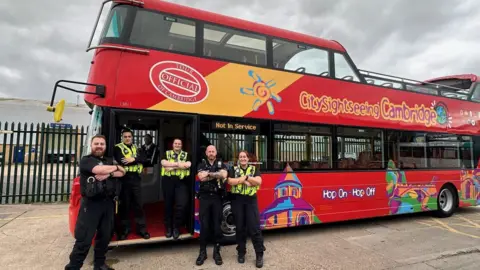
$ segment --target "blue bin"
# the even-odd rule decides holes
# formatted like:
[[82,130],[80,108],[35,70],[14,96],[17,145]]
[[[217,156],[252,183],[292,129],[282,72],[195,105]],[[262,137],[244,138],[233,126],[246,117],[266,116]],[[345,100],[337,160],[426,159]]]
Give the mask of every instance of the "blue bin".
[[16,163],[22,163],[24,162],[25,152],[25,147],[23,146],[16,146],[14,147],[14,151],[13,162]]

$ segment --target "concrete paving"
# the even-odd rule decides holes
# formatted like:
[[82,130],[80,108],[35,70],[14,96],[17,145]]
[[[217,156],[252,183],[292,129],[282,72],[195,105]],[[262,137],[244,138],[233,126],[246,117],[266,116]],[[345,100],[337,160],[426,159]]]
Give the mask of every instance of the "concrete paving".
[[[321,225],[264,232],[266,251],[264,269],[427,269],[477,270],[480,265],[480,207],[460,209],[453,217],[445,219],[434,218],[427,214],[408,215]],[[51,204],[49,205],[22,205],[0,206],[0,264],[2,269],[63,269],[74,242],[68,230],[68,204]],[[117,247],[109,252],[107,256],[109,264],[116,269],[254,269],[254,253],[249,240],[246,262],[242,265],[236,262],[235,245],[223,247],[221,252],[224,262],[223,266],[215,266],[212,257],[212,246],[208,250],[208,258],[204,265],[199,267],[194,264],[198,253],[198,240],[186,240],[174,243],[170,242]],[[92,269],[92,251],[87,258],[84,269]]]

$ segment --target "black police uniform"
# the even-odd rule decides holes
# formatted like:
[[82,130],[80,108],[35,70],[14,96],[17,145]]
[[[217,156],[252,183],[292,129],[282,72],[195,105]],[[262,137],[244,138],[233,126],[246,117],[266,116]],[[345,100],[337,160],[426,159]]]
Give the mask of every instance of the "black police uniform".
[[118,179],[111,177],[103,181],[98,181],[94,178],[95,174],[91,172],[96,165],[113,165],[113,159],[105,157],[97,157],[93,155],[87,155],[82,158],[80,162],[80,186],[82,198],[77,220],[74,234],[76,240],[72,251],[70,255],[70,262],[64,269],[80,269],[82,266],[91,246],[92,240],[96,232],[94,255],[94,263],[95,269],[100,269],[103,265],[104,269],[112,269],[105,266],[105,256],[108,250],[108,245],[112,239],[114,226],[114,211],[115,206],[114,199],[118,191]]
[[[173,235],[174,239],[178,238],[180,233],[179,230],[184,224],[185,220],[185,214],[188,201],[189,191],[189,176],[185,176],[182,180],[179,176],[173,175],[164,175],[162,178],[163,185],[162,186],[163,194],[165,201],[165,211],[164,222],[166,230],[166,237],[169,238]],[[180,157],[176,154],[174,154],[173,158],[178,161],[180,159],[186,159],[182,162],[191,162],[190,155],[185,151],[181,152],[186,155],[185,158]],[[160,160],[170,160],[167,156],[167,152],[165,152]],[[173,212],[175,206],[175,218],[173,222],[174,213]],[[179,169],[188,171],[191,169]]]
[[[144,238],[148,239],[150,236],[146,230],[145,214],[143,208],[141,189],[141,178],[139,172],[131,172],[127,171],[125,175],[121,179],[121,185],[120,202],[119,213],[123,229],[123,232],[119,233],[119,239],[124,240],[130,232],[130,220],[129,215],[131,209],[135,215],[136,231]],[[145,154],[141,149],[137,149],[137,157],[135,157],[135,161],[124,166],[131,166],[137,164],[142,164],[146,163],[146,158]],[[114,154],[115,159],[118,163],[123,165],[122,159],[124,156],[121,149],[119,147],[115,147]],[[125,146],[131,149],[131,145],[127,145]]]
[[153,143],[151,143],[149,147],[145,144],[141,146],[141,150],[145,153],[145,157],[146,161],[144,165],[146,167],[153,167],[157,162],[158,156],[157,154],[158,150],[157,146]]
[[[223,238],[223,234],[221,230],[222,214],[222,197],[225,195],[224,184],[225,179],[222,180],[214,179],[213,180],[200,182],[200,186],[198,194],[200,205],[199,213],[200,221],[200,253],[196,261],[197,265],[201,265],[207,257],[206,250],[208,235],[212,228],[214,232],[214,240],[215,244],[213,256],[216,264],[219,265],[223,263],[220,254],[220,242]],[[228,172],[226,165],[221,160],[217,159],[211,165],[207,160],[198,165],[197,171],[219,172],[222,168]]]
[[[260,225],[257,196],[256,192],[253,187],[248,187],[244,184],[232,187],[232,212],[234,216],[236,228],[236,237],[238,257],[238,261],[242,264],[245,260],[246,249],[247,231],[250,236],[257,256],[256,261],[257,267],[263,267],[263,254],[265,250]],[[260,176],[260,171],[253,166],[249,165],[251,167],[256,171],[248,173],[248,166],[245,170],[239,166],[237,167],[232,167],[229,173],[229,178],[234,178],[250,176],[255,177]]]

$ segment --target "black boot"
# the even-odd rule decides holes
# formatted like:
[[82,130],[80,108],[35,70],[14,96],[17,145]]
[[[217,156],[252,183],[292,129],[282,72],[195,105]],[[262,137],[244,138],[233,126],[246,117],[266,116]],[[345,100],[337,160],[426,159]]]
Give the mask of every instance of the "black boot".
[[171,238],[172,236],[172,228],[171,227],[167,227],[166,230],[166,235],[165,233],[166,238]]
[[130,234],[130,230],[128,229],[124,229],[121,233],[120,235],[119,233],[119,240],[123,240],[127,239],[128,235]]
[[196,264],[200,266],[201,265],[202,265],[207,258],[207,254],[205,249],[201,249],[198,258],[197,256]]
[[136,233],[140,236],[145,239],[149,239],[151,237],[149,233],[144,229],[140,230]]
[[239,263],[243,264],[245,261],[245,254],[243,253],[238,253],[238,255],[237,259]]
[[222,258],[220,254],[220,245],[218,244],[216,244],[214,248],[213,258],[214,258],[216,264],[218,265],[222,265],[223,263]]
[[173,237],[176,241],[179,237],[180,235],[179,229],[175,228],[173,230]]
[[262,268],[263,266],[263,252],[261,253],[256,253],[256,267],[258,268]]

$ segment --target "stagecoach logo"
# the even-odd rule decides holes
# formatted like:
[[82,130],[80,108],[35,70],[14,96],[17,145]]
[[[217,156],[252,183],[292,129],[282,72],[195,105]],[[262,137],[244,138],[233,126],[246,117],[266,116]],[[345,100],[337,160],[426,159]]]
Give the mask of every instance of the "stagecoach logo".
[[183,63],[172,61],[164,61],[154,64],[150,70],[150,81],[157,91],[169,99],[173,101],[185,104],[195,104],[204,101],[207,97],[209,93],[208,85],[204,77],[195,69]]

